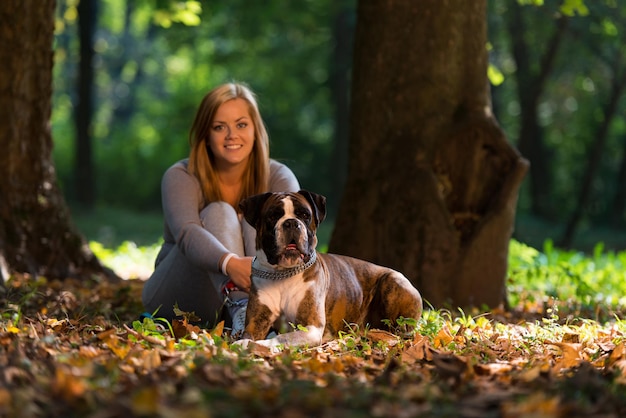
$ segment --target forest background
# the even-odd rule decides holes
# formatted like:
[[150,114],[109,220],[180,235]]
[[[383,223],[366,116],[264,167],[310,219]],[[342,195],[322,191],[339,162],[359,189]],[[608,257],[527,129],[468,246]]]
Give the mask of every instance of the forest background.
[[[106,281],[97,276],[87,279],[93,259],[81,260],[79,277],[67,276],[67,262],[75,259],[77,239],[59,258],[54,251],[68,234],[54,193],[28,196],[27,187],[9,187],[3,196],[6,237],[21,239],[11,250],[33,247],[32,255],[43,254],[47,274],[33,274],[38,262],[22,251],[6,252],[29,272],[12,275],[2,293],[0,339],[0,416],[468,416],[625,416],[626,337],[624,268],[626,259],[623,242],[625,156],[624,117],[624,6],[613,0],[583,1],[493,0],[489,4],[489,75],[494,110],[508,138],[533,163],[521,191],[515,238],[542,249],[538,251],[515,240],[511,241],[506,274],[507,306],[426,309],[410,335],[353,326],[322,346],[269,352],[259,346],[243,353],[235,347],[223,323],[212,330],[198,328],[184,319],[165,323],[151,317],[141,319],[141,280]],[[52,124],[56,169],[73,215],[99,258],[124,240],[122,255],[139,250],[147,268],[136,277],[149,275],[161,232],[159,182],[164,169],[187,154],[187,132],[200,98],[216,84],[233,79],[248,82],[257,93],[271,135],[273,156],[292,166],[304,187],[329,195],[332,213],[321,240],[327,240],[344,182],[348,137],[370,139],[358,143],[384,167],[403,180],[385,196],[394,196],[404,187],[428,207],[423,181],[411,184],[407,167],[380,157],[412,154],[389,137],[390,153],[371,151],[376,139],[348,114],[351,74],[356,98],[376,80],[361,73],[394,67],[383,58],[364,67],[365,39],[387,38],[382,57],[403,56],[391,34],[423,33],[431,22],[460,22],[464,30],[482,25],[486,2],[432,2],[415,14],[417,2],[361,2],[359,12],[355,71],[350,70],[355,18],[355,1],[244,2],[240,0],[205,2],[161,0],[57,1]],[[6,126],[47,123],[51,30],[29,31],[51,17],[53,1],[41,8],[17,0],[0,3],[5,24],[4,39],[43,40],[47,53],[25,42],[18,57],[7,53],[6,81],[16,74],[37,81],[6,92],[11,101]],[[477,42],[451,42],[433,29],[433,38],[403,46],[412,53],[398,70],[409,70],[412,80],[432,80],[434,68],[437,82],[416,85],[447,87],[444,79],[473,74],[486,87],[482,34]],[[3,177],[10,186],[44,178],[43,190],[58,191],[47,183],[49,134],[35,131],[7,141],[7,174]],[[508,221],[501,240],[482,234],[479,251],[466,252],[467,246],[439,246],[442,264],[460,266],[453,272],[478,271],[471,279],[485,277],[503,252],[484,249],[510,243]],[[492,163],[501,143],[470,129],[474,147],[461,147],[479,168]],[[409,65],[433,50],[410,48],[428,43],[471,65],[434,67]],[[401,113],[412,101],[394,83],[401,71],[392,72],[388,87],[400,106],[386,108]],[[405,207],[378,199],[369,200],[398,210],[390,219],[409,232]],[[460,221],[477,219],[471,206],[451,205]],[[417,118],[437,114],[443,107],[413,106]],[[484,218],[512,220],[514,214],[491,209]],[[486,93],[469,82],[485,115]],[[389,253],[405,251],[412,242],[397,240]],[[410,27],[388,24],[404,18],[423,24]],[[447,161],[463,168],[465,155],[456,154]],[[461,192],[479,188],[483,183],[462,182]],[[513,202],[518,186],[509,184],[507,202]],[[431,221],[437,217],[415,216],[409,222]],[[367,191],[385,189],[373,180]],[[129,276],[118,259],[112,265]],[[457,278],[439,270],[434,277]],[[422,242],[412,229],[407,239]],[[44,209],[25,210],[32,201]],[[346,196],[353,197],[356,187],[346,187]],[[28,72],[38,66],[47,74]],[[450,280],[451,287],[468,280]],[[565,252],[554,245],[578,249]],[[455,95],[464,88],[453,83]],[[427,236],[437,238],[443,227]],[[348,118],[355,136],[347,131]]]
[[[139,245],[154,245],[161,237],[160,179],[167,167],[188,155],[188,130],[203,94],[219,83],[232,80],[247,82],[256,92],[270,135],[272,156],[292,167],[303,187],[327,195],[331,211],[320,240],[326,244],[344,184],[347,160],[350,72],[356,1],[321,0],[298,2],[191,1],[179,2],[103,0],[79,19],[78,0],[59,0],[57,8],[52,125],[55,164],[58,178],[77,224],[87,237],[111,248],[129,240]],[[626,122],[624,34],[619,31],[626,21],[626,5],[614,1],[588,2],[567,17],[557,1],[532,1],[490,0],[488,14],[491,85],[494,113],[509,139],[532,164],[520,193],[514,238],[538,248],[549,238],[564,247],[589,250],[601,240],[608,249],[625,249],[626,161]],[[93,79],[88,85],[80,78],[81,54],[92,61]],[[84,126],[85,116],[73,113],[84,96],[91,100],[93,112]],[[93,46],[92,55],[81,49],[81,37]]]

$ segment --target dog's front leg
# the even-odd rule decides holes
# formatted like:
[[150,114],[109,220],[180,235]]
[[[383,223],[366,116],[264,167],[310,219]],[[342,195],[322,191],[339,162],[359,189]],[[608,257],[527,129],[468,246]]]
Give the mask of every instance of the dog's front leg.
[[243,339],[262,340],[267,336],[272,325],[278,317],[278,315],[274,313],[265,305],[258,303],[251,297],[246,314],[245,327],[243,335]]
[[260,343],[268,334],[272,325],[278,317],[278,313],[273,312],[271,309],[260,301],[258,294],[253,287],[250,297],[246,313],[245,326],[242,338],[235,343],[238,345],[247,348],[250,342],[254,341],[267,346],[267,344]]

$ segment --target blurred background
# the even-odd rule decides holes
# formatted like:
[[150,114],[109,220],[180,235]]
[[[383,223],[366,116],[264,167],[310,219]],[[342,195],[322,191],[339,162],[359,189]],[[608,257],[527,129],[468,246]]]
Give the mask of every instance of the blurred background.
[[[331,212],[319,239],[324,244],[329,239],[347,168],[347,145],[349,137],[349,89],[353,35],[356,22],[356,0],[245,1],[241,0],[188,1],[150,0],[57,0],[52,128],[57,175],[75,221],[87,238],[113,248],[128,240],[140,246],[158,243],[162,232],[160,184],[162,174],[170,165],[188,155],[188,132],[200,100],[212,87],[227,81],[244,81],[257,93],[261,111],[269,131],[272,157],[286,163],[297,174],[302,187],[327,195]],[[533,0],[488,0],[490,79],[494,112],[506,134],[532,165],[521,190],[514,238],[536,248],[551,240],[558,246],[588,251],[598,242],[604,242],[606,249],[625,249],[626,161],[626,2],[614,0],[571,1]]]

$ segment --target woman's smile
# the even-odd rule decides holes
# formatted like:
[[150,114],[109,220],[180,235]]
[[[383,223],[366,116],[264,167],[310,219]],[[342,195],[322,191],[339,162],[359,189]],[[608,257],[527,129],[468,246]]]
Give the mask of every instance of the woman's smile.
[[255,138],[255,130],[249,110],[248,104],[245,100],[237,98],[224,102],[217,110],[212,123],[209,140],[210,150],[215,158],[216,166],[225,168],[245,164],[252,151]]

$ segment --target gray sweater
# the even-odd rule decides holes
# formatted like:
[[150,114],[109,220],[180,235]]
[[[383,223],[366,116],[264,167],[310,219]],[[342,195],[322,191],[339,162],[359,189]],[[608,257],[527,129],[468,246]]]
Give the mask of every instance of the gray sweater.
[[[164,217],[164,243],[156,259],[157,266],[175,244],[192,264],[203,270],[217,272],[219,260],[229,251],[210,232],[203,228],[199,214],[205,205],[200,185],[196,177],[188,173],[188,158],[176,163],[167,170],[163,176],[161,188]],[[269,191],[298,191],[300,186],[293,172],[285,165],[274,160],[270,160],[270,168]]]

